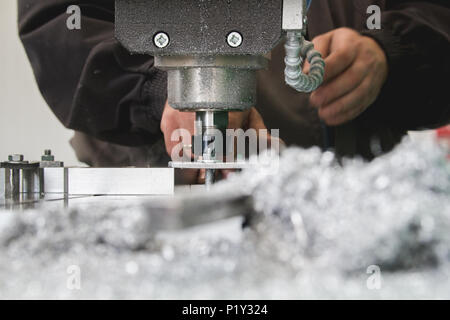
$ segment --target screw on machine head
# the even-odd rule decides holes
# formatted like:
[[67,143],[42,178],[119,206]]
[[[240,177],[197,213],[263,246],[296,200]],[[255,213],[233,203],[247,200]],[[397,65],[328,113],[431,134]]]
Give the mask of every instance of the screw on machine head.
[[154,42],[155,46],[161,49],[164,48],[168,46],[170,42],[170,38],[169,37],[166,33],[162,32],[158,32],[154,37]]
[[235,48],[239,47],[242,43],[243,42],[243,38],[241,34],[239,32],[233,31],[234,32],[230,32],[227,37],[227,41],[228,45],[234,48]]

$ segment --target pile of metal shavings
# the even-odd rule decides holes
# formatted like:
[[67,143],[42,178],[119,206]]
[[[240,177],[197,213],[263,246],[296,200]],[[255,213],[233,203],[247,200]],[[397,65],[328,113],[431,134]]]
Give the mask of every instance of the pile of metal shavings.
[[[219,204],[221,214],[227,210],[257,211],[249,221],[251,227],[242,230],[240,217],[182,231],[155,232],[155,220],[160,225],[165,216],[181,210],[180,205],[168,200],[155,205],[146,201],[116,202],[112,205],[77,205],[64,212],[47,208],[23,212],[0,212],[0,298],[88,298],[213,299],[242,298],[246,299],[351,298],[450,298],[450,165],[446,158],[446,151],[433,141],[413,142],[405,140],[396,150],[369,163],[358,160],[348,160],[340,167],[331,153],[323,153],[317,149],[287,149],[275,165],[249,169],[214,187],[208,201]],[[220,196],[245,200],[249,195],[254,201],[241,208],[231,201],[217,202]],[[198,205],[199,198],[181,200]],[[177,225],[177,221],[169,220],[164,226]],[[214,212],[210,205],[203,213]]]

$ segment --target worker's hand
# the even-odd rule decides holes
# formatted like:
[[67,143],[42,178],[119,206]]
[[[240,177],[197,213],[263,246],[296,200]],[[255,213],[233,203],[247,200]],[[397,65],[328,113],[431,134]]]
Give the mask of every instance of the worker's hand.
[[[161,130],[164,135],[166,149],[171,158],[175,147],[180,144],[179,140],[172,141],[172,134],[178,129],[185,129],[189,131],[189,141],[189,146],[191,143],[191,138],[194,134],[194,129],[195,113],[179,111],[173,108],[167,103],[166,103],[162,117],[161,124]],[[229,112],[229,123],[228,128],[233,129],[241,128],[245,130],[252,128],[257,130],[266,129],[262,118],[258,111],[254,108],[253,108],[243,112]],[[195,172],[191,170],[184,170],[194,176],[187,179],[192,183],[204,181],[204,171],[199,172]],[[193,181],[195,177],[199,181]],[[224,174],[225,176],[228,172],[227,170]]]
[[[311,104],[319,109],[319,116],[329,125],[339,125],[354,119],[375,101],[388,76],[388,67],[386,55],[376,41],[347,28],[341,28],[317,37],[313,40],[316,50],[322,53],[326,64],[324,82],[320,88],[311,94],[310,100]],[[309,66],[305,66],[306,73]]]
[[[173,108],[166,102],[161,122],[161,131],[163,132],[165,141],[166,149],[169,155],[172,155],[174,147],[178,145],[181,141],[172,141],[172,133],[179,129],[187,129],[192,137],[194,134],[194,129],[195,113],[191,112],[182,112]],[[228,128],[233,129],[237,129],[241,128],[245,130],[251,128],[258,130],[263,129],[267,129],[260,114],[254,107],[244,112],[229,112]]]

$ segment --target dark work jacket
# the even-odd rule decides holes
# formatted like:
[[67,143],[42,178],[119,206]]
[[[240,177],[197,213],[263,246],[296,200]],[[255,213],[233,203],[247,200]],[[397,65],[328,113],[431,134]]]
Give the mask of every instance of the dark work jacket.
[[[19,0],[19,32],[43,96],[60,121],[67,127],[77,132],[72,142],[80,160],[95,166],[163,164],[166,160],[159,123],[167,95],[167,80],[165,72],[156,69],[151,56],[131,55],[114,39],[114,0]],[[318,118],[316,110],[308,105],[308,95],[296,92],[284,84],[284,50],[282,42],[273,51],[269,69],[258,73],[258,98],[257,107],[269,128],[280,128],[281,138],[290,145],[295,144],[303,147],[332,145],[340,155],[361,155],[371,159],[375,152],[391,150],[408,130],[431,128],[450,122],[450,111],[448,94],[450,73],[450,6],[447,1],[385,1],[313,0],[310,8],[308,37],[312,39],[316,36],[340,27],[349,27],[375,39],[387,54],[389,66],[388,79],[375,103],[356,119],[345,125],[324,130]],[[368,30],[366,26],[368,5],[377,4],[382,8],[382,30]],[[80,5],[82,13],[81,30],[70,31],[66,26],[67,7],[73,4]]]

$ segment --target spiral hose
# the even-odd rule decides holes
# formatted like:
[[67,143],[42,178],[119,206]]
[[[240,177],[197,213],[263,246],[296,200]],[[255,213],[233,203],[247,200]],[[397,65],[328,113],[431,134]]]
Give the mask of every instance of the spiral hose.
[[[305,40],[301,32],[299,31],[289,31],[287,34],[287,40],[285,45],[286,55],[285,62],[286,66],[285,73],[285,80],[288,85],[300,92],[310,93],[318,88],[322,84],[324,75],[325,63],[320,53],[314,49],[313,43]],[[310,64],[310,69],[309,74],[304,74],[302,71],[303,63],[306,58]]]

